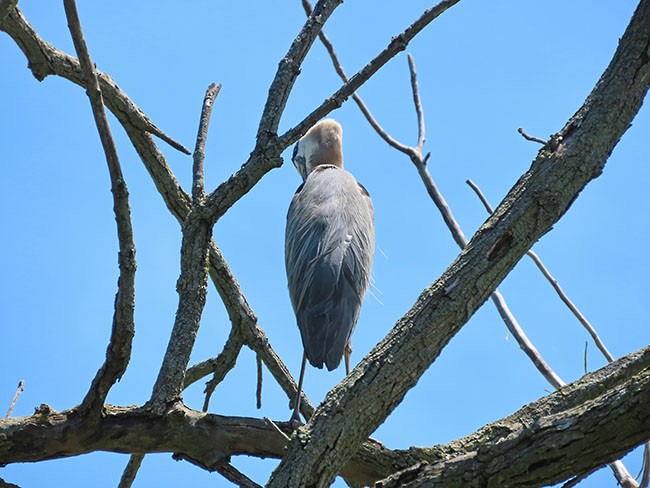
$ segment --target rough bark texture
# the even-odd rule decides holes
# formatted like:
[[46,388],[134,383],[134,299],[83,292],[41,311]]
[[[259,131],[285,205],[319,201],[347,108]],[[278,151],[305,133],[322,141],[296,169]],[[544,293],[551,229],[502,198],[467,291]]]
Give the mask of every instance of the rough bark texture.
[[[395,328],[324,402],[305,427],[298,429],[287,447],[285,438],[262,420],[205,414],[190,410],[178,400],[185,384],[219,366],[224,376],[244,343],[258,354],[290,397],[295,394],[296,386],[281,360],[276,356],[211,235],[210,226],[271,169],[281,164],[280,153],[316,121],[340,104],[414,37],[426,24],[459,0],[445,0],[422,16],[346,84],[295,127],[279,138],[277,128],[300,65],[323,24],[341,0],[321,0],[278,67],[258,130],[256,147],[244,167],[210,194],[205,205],[194,205],[177,181],[151,135],[158,136],[179,150],[190,152],[161,132],[105,74],[97,73],[103,100],[125,129],[170,211],[183,225],[182,273],[178,285],[180,300],[175,326],[150,405],[158,408],[105,406],[98,421],[92,423],[79,407],[58,414],[43,404],[33,416],[0,420],[0,465],[72,456],[100,450],[129,453],[171,452],[209,470],[222,470],[230,455],[285,457],[270,482],[271,486],[327,486],[338,472],[357,485],[381,481],[381,486],[415,486],[445,483],[451,486],[526,486],[556,482],[588,471],[614,459],[650,436],[650,348],[639,351],[467,437],[445,446],[394,451],[364,441],[395,407],[452,338],[536,240],[562,216],[585,185],[600,174],[611,151],[639,109],[650,82],[650,0],[642,0],[612,62],[581,110],[546,144],[531,167],[439,280],[427,288]],[[44,42],[14,7],[16,2],[0,0],[0,29],[8,33],[28,58],[32,72],[40,80],[53,73],[84,87],[84,77],[78,61]],[[221,356],[186,372],[205,299],[208,269],[231,318],[233,330]],[[313,409],[303,397],[303,413],[310,417]],[[291,431],[287,423],[278,423],[285,432]]]
[[[430,464],[410,471],[410,479],[402,473],[382,482],[387,486],[396,486],[417,476],[428,482],[442,472],[446,483],[465,483],[468,473],[477,480],[497,484],[468,486],[507,486],[518,481],[528,486],[557,481],[606,463],[650,437],[650,346],[594,372],[550,395],[528,405],[512,415],[489,425],[469,436],[447,445],[392,451],[367,441],[342,469],[340,473],[353,483],[367,485],[419,463]],[[232,455],[282,458],[287,441],[264,420],[199,413],[176,402],[161,416],[139,407],[106,407],[99,424],[89,425],[76,409],[57,413],[43,404],[33,416],[0,419],[0,460],[2,464],[39,461],[83,454],[99,450],[125,453],[138,452],[172,452],[209,470],[214,470]],[[570,453],[571,464],[552,461]],[[292,432],[289,423],[277,422],[286,433]],[[514,450],[516,454],[517,463],[512,463]]]
[[207,295],[208,273],[208,249],[212,227],[199,216],[201,207],[189,214],[183,226],[183,239],[181,253],[181,274],[177,284],[179,303],[173,329],[158,377],[154,386],[150,406],[161,409],[170,402],[179,398],[183,389],[185,374],[198,330]]
[[494,213],[475,235],[460,255],[437,281],[424,291],[416,303],[391,332],[353,371],[341,384],[331,391],[305,427],[298,431],[270,482],[269,487],[328,486],[341,468],[367,436],[376,429],[400,402],[453,336],[489,296],[522,256],[563,215],[585,185],[600,174],[612,150],[640,108],[650,82],[650,1],[642,1],[621,41],[614,58],[583,106],[569,122],[540,152],[529,171],[523,175]]

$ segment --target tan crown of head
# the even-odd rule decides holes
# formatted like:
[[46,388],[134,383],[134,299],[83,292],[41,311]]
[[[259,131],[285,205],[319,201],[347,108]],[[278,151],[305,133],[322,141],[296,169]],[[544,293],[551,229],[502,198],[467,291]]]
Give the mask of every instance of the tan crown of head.
[[340,124],[333,119],[326,119],[321,121],[314,126],[299,140],[294,149],[294,153],[292,159],[296,168],[304,180],[315,167],[325,164],[331,164],[343,168],[342,137],[342,128]]

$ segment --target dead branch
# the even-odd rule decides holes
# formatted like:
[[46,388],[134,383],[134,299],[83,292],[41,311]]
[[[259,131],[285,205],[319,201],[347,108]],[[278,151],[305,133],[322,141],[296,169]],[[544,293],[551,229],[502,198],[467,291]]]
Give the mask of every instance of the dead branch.
[[24,381],[20,380],[18,384],[17,389],[13,397],[8,409],[6,416],[7,418],[10,417],[17,402],[21,394],[24,390]]
[[205,197],[204,171],[205,145],[207,141],[207,136],[208,128],[214,102],[221,88],[221,84],[216,85],[213,82],[208,88],[205,95],[200,120],[196,143],[194,153],[192,196],[194,204],[199,204]]
[[518,128],[518,131],[526,140],[539,143],[543,145],[546,145],[549,141],[529,135],[523,128]]
[[[547,448],[548,432],[562,418],[568,429],[556,429],[554,441],[563,446],[585,434],[584,443],[591,446],[582,454],[576,454],[576,468],[601,465],[614,456],[650,435],[650,345],[586,376],[557,392],[535,401],[509,416],[488,425],[467,437],[445,445],[391,451],[368,441],[351,458],[342,470],[344,476],[356,484],[370,484],[395,472],[423,462],[436,467],[447,460],[451,470],[457,461],[485,446],[497,446],[505,442],[511,449],[528,442],[524,453]],[[214,470],[230,456],[241,455],[280,458],[285,454],[286,435],[291,433],[289,422],[273,422],[280,430],[280,434],[266,420],[241,417],[228,417],[198,412],[177,403],[161,416],[142,408],[106,406],[105,414],[90,435],[90,426],[73,410],[58,412],[44,407],[32,416],[0,419],[0,459],[2,463],[31,462],[78,455],[100,450],[119,453],[142,452],[172,452],[208,470]],[[489,456],[480,458],[484,465],[489,467],[491,458],[497,463],[504,451],[492,451]],[[614,415],[604,423],[602,415],[610,406]],[[619,430],[624,430],[601,442],[601,438]],[[521,469],[531,465],[523,463],[516,465]],[[625,437],[623,444],[619,443],[620,437]]]
[[[535,252],[530,250],[525,254],[530,257],[541,272],[554,289],[562,301],[569,309],[588,332],[605,358],[610,362],[614,361],[614,358],[603,343],[595,329],[591,324],[564,292],[557,281],[552,275]],[[493,213],[493,209],[480,189],[472,180],[467,180],[466,182],[478,196],[489,214]]]
[[122,173],[118,155],[104,108],[102,94],[97,74],[86,45],[74,0],[64,0],[65,11],[74,45],[80,61],[82,73],[94,117],[108,165],[114,204],[113,208],[116,217],[119,248],[118,263],[120,271],[111,336],[104,363],[93,380],[90,389],[82,403],[82,408],[98,416],[111,387],[125,372],[130,358],[133,338],[135,331],[134,317],[135,301],[135,274],[136,268],[135,247],[129,201],[129,194]]

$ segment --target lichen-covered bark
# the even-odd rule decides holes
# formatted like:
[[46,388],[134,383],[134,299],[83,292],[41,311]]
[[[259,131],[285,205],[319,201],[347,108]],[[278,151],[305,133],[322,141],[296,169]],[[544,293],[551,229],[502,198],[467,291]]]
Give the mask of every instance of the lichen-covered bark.
[[636,11],[611,63],[583,106],[569,122],[540,152],[529,171],[523,175],[494,213],[475,235],[463,251],[438,280],[423,292],[414,306],[341,384],[331,391],[305,427],[299,430],[288,447],[286,455],[269,482],[270,487],[328,486],[362,441],[384,421],[459,329],[489,296],[527,250],[559,220],[586,184],[600,174],[612,150],[640,108],[650,82],[650,1],[643,0]]

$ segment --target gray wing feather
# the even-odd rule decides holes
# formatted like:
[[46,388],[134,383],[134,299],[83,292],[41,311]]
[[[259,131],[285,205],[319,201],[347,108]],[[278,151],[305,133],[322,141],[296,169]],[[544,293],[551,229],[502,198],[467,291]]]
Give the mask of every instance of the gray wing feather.
[[311,364],[320,368],[325,364],[329,370],[336,368],[340,362],[345,347],[357,322],[363,298],[369,282],[374,246],[374,221],[372,204],[367,193],[348,172],[333,166],[324,166],[314,170],[293,198],[287,218],[285,256],[290,295],[301,333],[304,348]]

